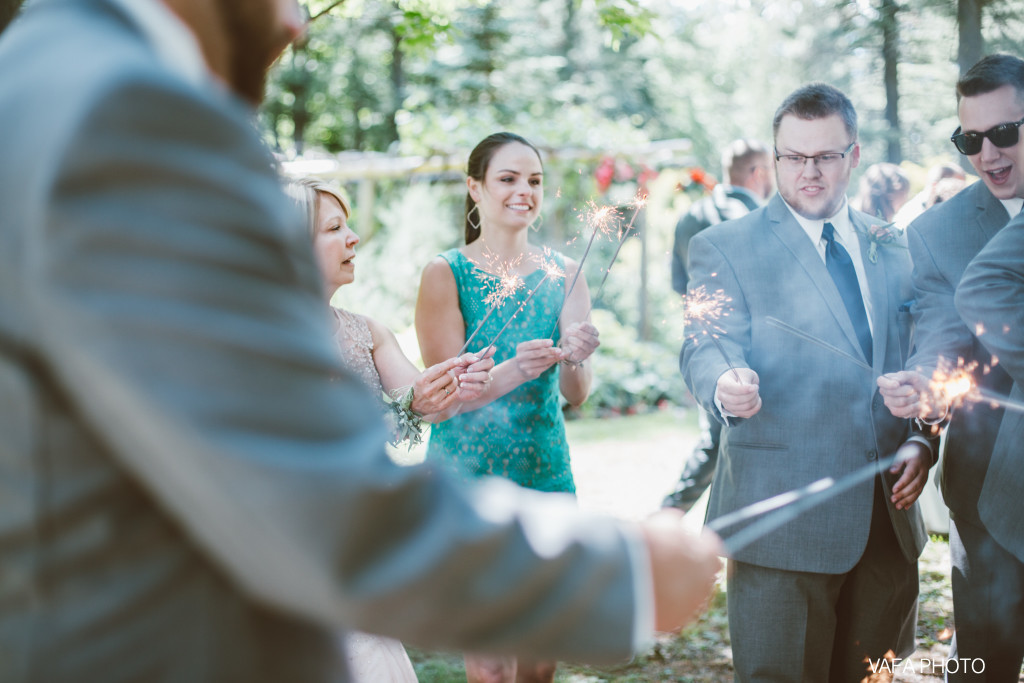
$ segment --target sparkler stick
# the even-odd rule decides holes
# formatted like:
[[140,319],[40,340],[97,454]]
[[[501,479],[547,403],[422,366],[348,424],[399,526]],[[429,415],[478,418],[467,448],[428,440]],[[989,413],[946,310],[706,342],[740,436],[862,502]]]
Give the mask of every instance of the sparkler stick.
[[1024,403],[1018,402],[988,390],[980,388],[976,390],[980,401],[981,399],[995,404],[1011,411],[1024,413]]
[[873,478],[878,472],[889,468],[895,463],[909,458],[909,449],[904,456],[901,451],[878,462],[872,462],[837,480],[831,477],[825,477],[807,485],[752,504],[716,519],[708,524],[708,528],[717,533],[742,521],[761,516],[758,520],[724,539],[723,543],[728,554],[732,555],[753,542],[778,529],[813,508]]
[[[701,285],[684,296],[684,327],[694,323],[700,326],[704,335],[710,339],[725,361],[737,382],[743,383],[741,377],[727,354],[719,339],[719,335],[725,333],[724,329],[717,325],[715,321],[726,315],[725,306],[731,299],[720,289],[709,295],[706,291],[705,286]],[[697,337],[694,333],[691,337],[697,344]]]
[[588,210],[585,221],[594,228],[583,255],[580,260],[576,271],[566,294],[562,301],[557,317],[548,337],[552,337],[558,327],[565,304],[573,290],[583,269],[584,262],[598,233],[606,231],[611,220],[619,217],[618,211],[614,207],[608,206],[599,207],[592,200],[588,204]]
[[819,338],[790,325],[774,317],[767,316],[766,319],[767,324],[789,333],[803,340],[817,345],[839,356],[844,358],[869,371],[873,372],[873,368],[863,361],[851,354]]

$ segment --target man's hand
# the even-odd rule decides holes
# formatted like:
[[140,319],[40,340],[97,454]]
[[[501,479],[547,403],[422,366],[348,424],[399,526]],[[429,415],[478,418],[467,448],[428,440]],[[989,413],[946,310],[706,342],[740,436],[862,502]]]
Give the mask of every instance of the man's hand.
[[898,451],[898,457],[894,465],[890,467],[889,473],[901,475],[892,487],[892,501],[898,510],[908,509],[918,498],[927,482],[929,470],[933,461],[932,455],[927,445],[915,440],[904,443]]
[[640,525],[649,552],[654,600],[656,630],[662,632],[676,631],[692,621],[706,608],[713,589],[716,576],[722,565],[719,557],[725,553],[720,540],[713,532],[706,531],[699,537],[687,533],[680,524],[684,514],[679,510],[667,509],[656,513]]
[[749,418],[758,413],[762,406],[762,402],[759,393],[759,378],[756,372],[748,368],[737,368],[722,374],[717,381],[716,392],[716,398],[724,410],[734,416],[742,418]]
[[945,414],[947,406],[937,404],[930,391],[930,379],[921,373],[909,370],[880,375],[877,380],[879,391],[886,405],[894,416],[900,418],[919,418],[927,420],[937,420]]

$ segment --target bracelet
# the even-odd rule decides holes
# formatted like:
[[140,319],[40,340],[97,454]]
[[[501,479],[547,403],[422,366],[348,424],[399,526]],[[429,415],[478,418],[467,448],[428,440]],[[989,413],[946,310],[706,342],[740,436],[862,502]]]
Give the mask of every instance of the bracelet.
[[388,397],[393,399],[387,403],[391,418],[393,436],[388,441],[393,447],[407,440],[409,449],[422,442],[423,419],[411,407],[414,397],[413,388],[409,387],[400,397]]

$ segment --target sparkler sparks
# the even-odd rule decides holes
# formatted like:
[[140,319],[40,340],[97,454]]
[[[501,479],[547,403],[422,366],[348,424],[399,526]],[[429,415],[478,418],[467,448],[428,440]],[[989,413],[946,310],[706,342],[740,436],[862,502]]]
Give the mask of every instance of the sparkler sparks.
[[484,302],[490,304],[490,308],[456,355],[461,356],[467,349],[487,321],[499,306],[523,286],[523,282],[517,271],[524,259],[521,255],[508,261],[501,261],[497,256],[490,252],[485,252],[484,256],[490,266],[497,274],[497,284],[486,270],[481,268],[482,273],[479,277],[484,287],[491,290],[484,299]]
[[529,294],[526,298],[516,309],[496,335],[489,341],[486,348],[494,346],[498,340],[516,317],[525,307],[548,279],[554,281],[565,276],[564,272],[557,264],[551,256],[550,250],[544,248],[544,256],[541,260],[540,268],[545,274],[537,285]]
[[737,381],[742,382],[738,372],[728,356],[718,337],[726,333],[717,321],[729,314],[726,305],[733,300],[721,289],[709,294],[703,284],[691,290],[683,296],[684,312],[684,329],[695,326],[700,328],[699,332],[694,331],[688,335],[693,341],[695,345],[699,344],[700,336],[710,339],[725,361]]

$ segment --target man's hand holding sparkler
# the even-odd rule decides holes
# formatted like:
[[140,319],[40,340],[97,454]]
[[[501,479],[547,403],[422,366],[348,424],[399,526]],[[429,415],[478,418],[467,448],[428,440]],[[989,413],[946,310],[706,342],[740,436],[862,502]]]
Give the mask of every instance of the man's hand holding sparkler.
[[759,392],[759,378],[756,372],[748,368],[737,367],[725,372],[718,378],[715,397],[721,408],[730,417],[748,418],[757,414],[763,405]]
[[892,495],[891,500],[898,511],[907,509],[915,502],[922,492],[927,481],[930,468],[933,463],[933,456],[928,445],[919,441],[913,440],[903,444],[898,451],[895,463],[889,468],[889,472],[894,475],[899,475],[899,479],[892,485]]
[[877,378],[879,392],[890,411],[897,418],[919,418],[929,422],[941,419],[948,411],[948,406],[942,401],[936,399],[931,390],[932,379],[916,371],[906,370],[882,375]]
[[706,530],[698,538],[685,531],[682,525],[683,513],[678,510],[662,510],[641,523],[641,529],[649,554],[655,613],[655,630],[662,632],[674,632],[691,622],[706,608],[713,590],[716,577],[722,565],[720,558],[726,554],[718,535]]

